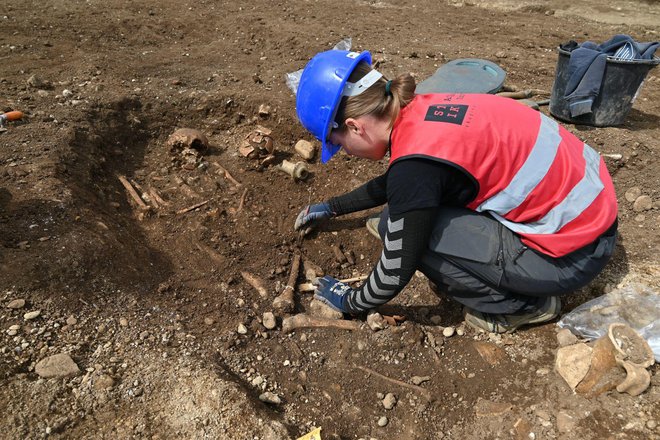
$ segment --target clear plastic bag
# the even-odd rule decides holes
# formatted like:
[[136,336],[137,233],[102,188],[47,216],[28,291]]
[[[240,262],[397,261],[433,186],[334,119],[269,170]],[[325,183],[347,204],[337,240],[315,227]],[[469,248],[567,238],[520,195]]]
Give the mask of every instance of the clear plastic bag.
[[625,323],[638,332],[650,345],[656,360],[660,362],[660,295],[648,286],[641,284],[631,284],[596,298],[581,305],[562,317],[558,323],[560,327],[569,329],[575,334],[586,339],[596,339],[606,334],[610,323]]
[[[298,85],[304,69],[300,69],[300,70],[293,72],[285,74],[285,81],[288,88],[295,94],[297,94]],[[333,48],[333,50],[350,50],[352,45],[352,37],[347,37],[336,44]]]

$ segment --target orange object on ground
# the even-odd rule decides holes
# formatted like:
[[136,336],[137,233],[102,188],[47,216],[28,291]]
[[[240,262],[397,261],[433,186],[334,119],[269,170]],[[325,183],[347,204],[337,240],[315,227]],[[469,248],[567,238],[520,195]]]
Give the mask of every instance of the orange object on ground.
[[7,121],[13,121],[21,119],[24,115],[22,112],[18,111],[13,111],[1,114],[0,115],[0,127],[2,131],[6,131],[6,129],[4,129],[4,126]]
[[0,117],[3,119],[7,121],[13,121],[21,119],[24,115],[23,112],[19,111],[11,111],[0,115]]

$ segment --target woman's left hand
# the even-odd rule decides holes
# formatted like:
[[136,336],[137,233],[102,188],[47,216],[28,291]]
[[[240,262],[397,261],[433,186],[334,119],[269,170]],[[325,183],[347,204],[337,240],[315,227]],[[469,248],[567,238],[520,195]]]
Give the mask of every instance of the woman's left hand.
[[294,224],[294,230],[301,230],[302,234],[306,235],[320,223],[334,216],[334,213],[331,211],[328,203],[325,202],[308,206],[299,213]]

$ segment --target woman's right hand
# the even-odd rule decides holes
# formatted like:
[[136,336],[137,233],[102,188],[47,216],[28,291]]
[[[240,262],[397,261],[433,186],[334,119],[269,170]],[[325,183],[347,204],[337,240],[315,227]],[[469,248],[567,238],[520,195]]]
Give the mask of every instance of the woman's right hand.
[[310,205],[303,209],[297,216],[294,226],[294,230],[301,230],[302,235],[306,235],[314,229],[321,223],[329,219],[335,215],[330,209],[329,205],[326,201],[318,204]]

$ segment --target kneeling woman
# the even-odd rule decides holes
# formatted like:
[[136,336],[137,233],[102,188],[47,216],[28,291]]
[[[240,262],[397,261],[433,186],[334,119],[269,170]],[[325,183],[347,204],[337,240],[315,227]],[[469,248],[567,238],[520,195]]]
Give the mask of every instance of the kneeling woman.
[[615,249],[617,205],[612,181],[599,154],[550,118],[511,99],[490,95],[468,94],[414,94],[415,82],[409,74],[387,82],[371,65],[370,54],[334,50],[317,54],[304,69],[297,91],[297,114],[302,124],[322,142],[322,163],[330,159],[340,148],[355,156],[379,161],[390,151],[389,166],[385,173],[353,191],[305,208],[297,217],[294,228],[308,232],[318,221],[387,204],[381,216],[367,222],[367,228],[383,239],[383,253],[363,286],[355,289],[328,276],[321,279],[315,297],[346,313],[360,313],[390,301],[405,287],[417,269],[426,275],[442,292],[465,306],[465,320],[471,326],[491,332],[510,332],[523,325],[547,322],[560,314],[560,296],[585,286],[602,270]]

